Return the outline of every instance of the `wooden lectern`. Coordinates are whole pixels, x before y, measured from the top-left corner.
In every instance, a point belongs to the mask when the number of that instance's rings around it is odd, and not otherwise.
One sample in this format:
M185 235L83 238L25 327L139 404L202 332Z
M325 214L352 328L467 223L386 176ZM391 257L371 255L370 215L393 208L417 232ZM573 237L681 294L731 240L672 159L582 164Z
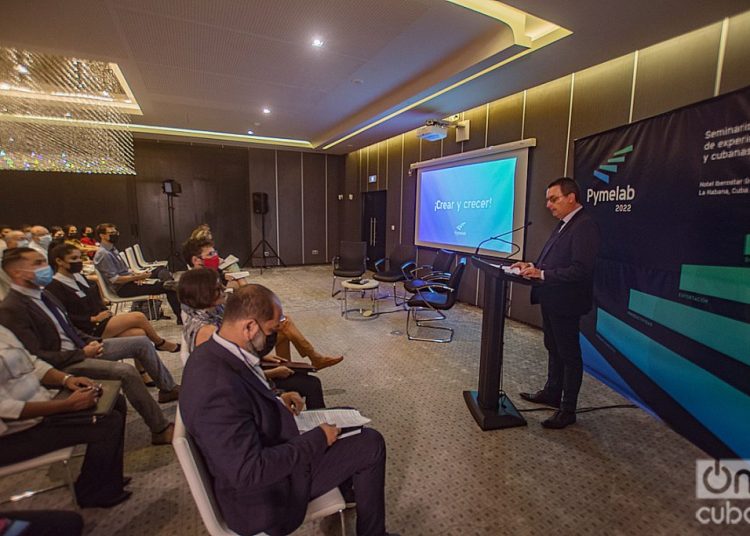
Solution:
M478 391L464 391L463 395L468 408L482 430L490 430L527 425L526 420L518 411L507 395L499 396L502 372L507 283L512 282L528 285L538 284L537 282L503 272L501 264L493 264L473 255L472 264L485 274L484 298Z

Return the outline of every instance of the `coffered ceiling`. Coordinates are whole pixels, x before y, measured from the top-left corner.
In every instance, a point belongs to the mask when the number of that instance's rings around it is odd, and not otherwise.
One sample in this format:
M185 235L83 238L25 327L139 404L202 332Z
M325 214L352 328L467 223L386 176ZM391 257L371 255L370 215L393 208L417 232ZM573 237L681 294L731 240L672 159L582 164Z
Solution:
M136 135L163 137L166 132L147 127L191 129L182 136L208 137L194 131L246 135L249 129L259 136L300 140L310 148L342 153L423 124L426 119L439 118L570 73L700 27L749 8L747 0L632 0L628 2L609 0L506 0L504 21L472 9L483 4L493 9L491 0L39 0L3 0L0 46L117 63L143 114L130 119L143 127ZM531 14L515 19L509 7ZM264 140L236 138L235 143L251 143ZM313 46L313 39L321 39L322 47Z

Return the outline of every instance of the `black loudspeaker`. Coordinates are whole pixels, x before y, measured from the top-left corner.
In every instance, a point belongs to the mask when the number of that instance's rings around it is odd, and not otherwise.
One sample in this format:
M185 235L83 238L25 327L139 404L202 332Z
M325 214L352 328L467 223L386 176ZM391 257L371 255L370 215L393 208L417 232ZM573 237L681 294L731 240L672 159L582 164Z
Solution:
M175 180L171 179L170 180L166 180L162 182L162 189L163 193L168 195L177 196L182 193L181 184Z
M267 214L269 209L268 200L268 194L264 192L252 192L252 198L253 212L256 214Z

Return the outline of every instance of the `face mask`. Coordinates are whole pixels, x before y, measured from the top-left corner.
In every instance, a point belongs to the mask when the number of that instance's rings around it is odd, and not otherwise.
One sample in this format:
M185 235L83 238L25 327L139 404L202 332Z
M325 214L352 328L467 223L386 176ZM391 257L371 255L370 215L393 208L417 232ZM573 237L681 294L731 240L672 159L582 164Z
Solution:
M38 268L34 271L34 275L33 282L36 286L41 287L46 287L53 279L54 273L50 265L46 265L48 266Z
M52 239L51 235L47 234L40 237L39 238L39 244L43 247L48 247L52 240Z
M218 271L220 263L220 259L218 255L214 255L204 259L202 259L202 263L205 268L207 268Z
M249 341L250 348L248 350L257 357L261 358L265 356L270 353L273 349L276 343L277 339L277 335L274 331L271 335L266 335L260 330L258 334L264 336L264 343L260 346L260 350L253 341Z
M25 239L24 239L17 241L17 247L28 247L29 245L29 241Z
M83 262L81 261L75 261L69 263L70 267L69 266L69 271L74 274L76 273L80 273L82 270L83 266Z
M85 233L84 236L90 239L94 238L93 237L93 232L87 232L89 233Z
M109 240L112 244L116 244L118 242L120 234L118 233L114 234L109 235Z

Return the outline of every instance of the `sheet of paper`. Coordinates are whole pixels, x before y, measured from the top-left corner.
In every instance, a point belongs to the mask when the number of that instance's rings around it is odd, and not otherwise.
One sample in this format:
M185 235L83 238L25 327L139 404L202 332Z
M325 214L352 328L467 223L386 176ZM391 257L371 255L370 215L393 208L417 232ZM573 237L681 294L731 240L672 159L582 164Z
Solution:
M246 271L240 271L238 272L226 272L225 275L226 276L234 280L250 277L250 272Z
M235 263L239 262L239 259L235 256L230 254L220 265L219 268L223 270Z
M362 416L358 410L352 409L329 409L325 410L316 410L304 411L294 418L301 433L308 431L324 423L335 425L341 428L359 427L369 423L371 419Z

